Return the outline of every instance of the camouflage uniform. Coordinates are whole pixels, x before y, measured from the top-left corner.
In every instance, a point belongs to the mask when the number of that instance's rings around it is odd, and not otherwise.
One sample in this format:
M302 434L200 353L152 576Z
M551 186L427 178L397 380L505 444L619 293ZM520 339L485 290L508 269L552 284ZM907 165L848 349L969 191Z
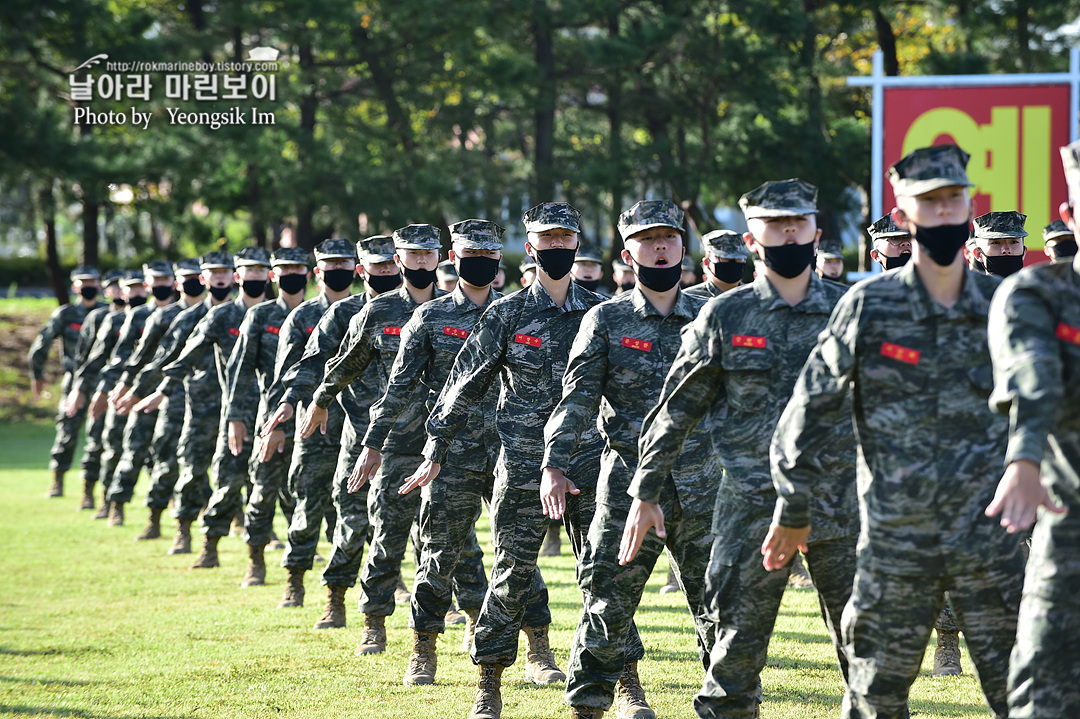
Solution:
M461 432L497 378L503 379L495 420L502 446L496 467L491 512L495 553L491 582L476 627L472 657L474 664L510 666L516 661L519 631L527 607L545 606L545 613L526 626L545 627L550 623L546 585L541 591L536 582L536 562L547 524L539 498L543 449L543 425L561 395L561 384L572 340L585 313L602 300L599 296L571 283L563 306L556 305L538 280L529 287L493 301L465 342L427 421L428 438L423 456L442 465L448 461L454 437ZM579 463L573 459L567 473L582 493L567 498L566 522L576 555L580 556L584 535L593 513L598 464L594 460L603 446L598 435L592 440L581 439L585 450ZM577 217L562 219L576 227Z
M1028 268L1004 281L991 303L989 341L996 379L990 407L1009 417L1010 427L1006 464L1024 459L1041 465L1041 477L1056 503L1067 508L1066 514L1041 513L1035 526L1023 590L1016 641L1009 667L1009 716L1018 719L1080 717L1080 695L1076 692L1080 676L1080 636L1077 601L1080 585L1076 553L1080 540L1080 349L1080 255L1069 260ZM1073 207L1080 205L1080 142L1061 149Z
M708 670L694 704L698 717L756 717L761 699L760 677L791 564L780 571L765 571L759 550L769 530L776 494L769 471L769 442L783 406L816 337L845 288L820 280L811 270L806 297L793 308L777 292L763 272L753 282L710 301L684 333L681 350L666 378L660 402L644 422L640 443L640 463L632 487L661 487L691 430L703 419L711 426L715 454L725 469L713 511L713 540L704 596L717 629ZM839 421L840 432L830 433L832 444L817 471L833 480L839 490L814 510L807 562L818 591L821 613L837 650L842 675L848 676L840 650L839 619L849 595L854 571L855 475L853 463L843 457L855 454L851 424ZM766 183L739 200L747 217L815 214L816 188L799 180Z
M744 271L749 254L742 236L738 233L730 230L717 230L704 235L701 239L706 249L706 253L712 261L725 259L740 263ZM685 290L686 294L708 298L719 296L722 292L721 288L708 279Z
M115 309L111 306L103 306L89 312L83 322L76 349L75 362L76 368L72 388L84 392L88 403L92 397L92 388L96 386L100 367L86 370L86 364L94 347L98 331L107 315L124 315L124 309ZM101 453L103 449L102 437L105 421L105 414L99 415L96 420L91 420L87 413L85 428L85 439L80 466L84 481L90 486L89 493L100 478Z
M1070 262L1077 253L1077 242L1071 230L1060 220L1056 220L1043 228L1042 235L1046 248L1050 250L1053 256L1052 261L1059 262L1063 261Z
M1028 234L1024 227L1027 215L1014 211L990 212L973 219L974 232L970 241L984 253L985 259L981 264L982 269L988 274L1006 278L1023 267L1023 254L990 256L987 252L989 240L1014 238L1023 240Z
M887 240L891 238L897 238L911 240L911 236L909 232L896 226L890 214L886 214L867 227L866 231L870 235L872 244L880 240ZM878 261L883 270L897 269L907 263L911 258L911 253L905 253L897 257L886 257L882 254ZM881 248L875 244L875 248L882 252Z

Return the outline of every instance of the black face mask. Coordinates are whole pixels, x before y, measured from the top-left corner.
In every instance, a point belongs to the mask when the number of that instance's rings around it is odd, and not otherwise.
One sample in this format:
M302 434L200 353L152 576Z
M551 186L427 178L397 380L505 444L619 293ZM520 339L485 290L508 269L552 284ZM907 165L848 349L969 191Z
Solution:
M600 283L600 279L586 280L574 279L574 283L581 287L590 291L595 292L598 288Z
M924 227L915 225L915 239L927 252L935 263L941 266L949 266L955 259L957 254L967 241L969 235L968 222L954 225L943 225L935 227Z
M112 300L112 304L117 310L121 310L127 306L127 302L121 298L117 298Z
M884 257L885 264L884 265L885 270L889 270L902 267L910 261L911 257L911 253L905 253L895 257Z
M231 292L231 285L226 287L210 287L209 291L216 300L220 301L228 297Z
M620 289L627 291L632 290L635 286L637 282L631 281L625 282L619 284Z
M330 269L322 271L322 278L326 287L332 291L337 292L342 292L346 290L351 286L355 272L353 269Z
M182 286L182 290L183 294L194 297L201 296L206 289L198 277L193 277L183 281Z
M814 262L815 252L814 243L800 244L787 244L775 247L764 247L765 255L764 262L766 266L781 276L789 279L798 276Z
M499 259L480 256L458 257L458 272L460 279L475 287L485 287L494 281L499 269Z
M130 307L137 307L143 305L147 302L147 296L134 296L129 299L128 303Z
M241 283L241 290L248 296L252 298L257 298L265 293L267 282L266 280L246 280Z
M400 273L389 275L365 275L365 282L368 287L377 294L382 294L396 289L402 285L402 277Z
M415 289L423 290L432 285L437 279L437 274L435 270L413 269L403 268L404 277Z
M711 270L714 276L719 280L727 284L737 284L742 280L745 268L745 262L739 261L733 261L725 262L713 261L711 264Z
M1078 246L1076 240L1072 239L1060 240L1055 243L1053 250L1056 258L1059 259L1066 257L1072 257L1076 255L1078 250Z
M155 299L162 301L169 299L173 296L173 286L164 285L162 286L152 286L151 291Z
M99 291L99 287L89 286L83 286L80 290L80 294L82 298L87 300L91 300L95 299L98 295Z
M1007 277L1019 271L1024 265L1024 257L1021 255L1002 255L1000 256L985 256L985 264L986 270L989 274L1001 277Z
M534 249L536 254L536 260L540 268L553 280L560 280L566 276L572 268L577 253L577 249L556 248L543 250Z
M666 292L679 285L682 272L681 264L677 263L669 266L649 267L638 264L635 259L634 267L638 282L648 289L658 292Z
M287 274L279 277L278 282L279 287L282 293L288 294L292 295L303 291L306 287L308 282L308 278L307 274Z

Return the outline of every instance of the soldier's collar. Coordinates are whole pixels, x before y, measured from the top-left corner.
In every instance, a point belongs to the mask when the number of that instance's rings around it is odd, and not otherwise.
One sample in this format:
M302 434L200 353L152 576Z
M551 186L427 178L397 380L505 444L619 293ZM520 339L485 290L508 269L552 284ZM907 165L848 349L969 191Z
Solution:
M551 307L563 311L584 311L589 309L589 305L585 301L585 291L572 282L569 285L566 302L561 307L556 304L538 280L529 285L528 291L541 308Z
M654 315L660 316L659 312L644 295L639 286L635 285L631 292L631 301L636 314L645 317ZM688 295L680 289L677 295L677 299L671 314L692 319L697 316L697 311L694 307Z
M824 282L811 270L809 284L806 297L794 307L790 306L776 290L768 280L763 272L755 277L752 284L753 290L766 311L788 308L798 312L831 314L831 308L826 300Z
M491 303L495 298L494 289L489 286L487 297L483 305L477 305L466 296L461 288L460 283L454 289L450 294L454 305L458 308L472 308L477 307L482 309Z
M283 294L279 292L278 296L275 301L278 307L289 313L289 308L285 301Z
M990 296L983 291L977 278L978 274L970 270L966 271L958 300L949 310L934 301L916 273L914 262L908 262L898 273L898 279L909 288L908 299L913 320L920 321L929 317L950 314L957 316L987 317L989 310Z

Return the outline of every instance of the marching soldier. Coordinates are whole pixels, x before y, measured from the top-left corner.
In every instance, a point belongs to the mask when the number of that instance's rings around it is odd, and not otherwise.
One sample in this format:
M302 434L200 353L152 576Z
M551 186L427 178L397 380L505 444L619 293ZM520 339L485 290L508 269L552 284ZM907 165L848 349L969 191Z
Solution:
M896 269L905 265L911 259L912 247L911 233L896 226L890 214L885 214L866 229L871 238L872 248L869 253L872 259L880 264L883 270Z
M1044 253L1052 262L1063 261L1071 262L1073 257L1077 254L1077 242L1072 232L1062 220L1055 220L1044 228L1042 232L1044 243Z
M1013 211L1008 212L990 212L975 218L972 254L974 260L987 274L1002 278L1007 277L1023 268L1026 251L1023 238L1029 235L1024 228L1026 215Z
M717 296L740 285L744 276L749 253L741 235L731 230L715 230L704 235L701 239L705 249L705 256L701 259L705 278L703 282L686 289L687 294L709 298Z
M818 250L816 256L816 264L815 271L820 278L842 283L844 275L842 244L839 239L830 239L819 242Z

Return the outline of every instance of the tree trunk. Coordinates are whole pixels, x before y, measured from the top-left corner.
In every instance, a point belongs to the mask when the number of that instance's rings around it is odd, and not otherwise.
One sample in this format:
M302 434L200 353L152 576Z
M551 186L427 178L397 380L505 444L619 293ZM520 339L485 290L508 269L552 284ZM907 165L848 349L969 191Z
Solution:
M316 101L315 92L312 88L302 99L300 105L300 128L302 135L299 145L301 155L298 160L302 175L307 176L315 169L306 166L306 158L311 152L313 146L316 121ZM316 203L309 197L315 188L305 187L304 197L298 198L297 225L296 241L298 246L311 251L315 244L313 218ZM299 46L299 57L302 76L309 77L313 71L314 55L310 42L306 41Z
M98 224L100 207L95 199L85 195L81 201L82 209L83 243L82 263L86 265L97 266L99 259L99 244L100 238Z
M553 33L551 13L545 0L534 0L532 28L535 59L539 72L535 112L534 183L532 204L553 200L555 189L554 166L555 86L555 70L553 50Z
M53 180L49 178L39 192L39 205L45 230L46 244L46 266L49 277L50 284L60 305L68 304L70 300L68 278L64 275L59 263L55 214L55 204L53 196Z
M879 46L883 53L884 67L885 74L889 76L899 76L898 60L895 34L888 19L881 10L879 6L875 5L873 14Z
M261 191L258 174L258 166L253 162L249 162L247 166L248 205L251 216L250 231L256 247L267 248L266 222L264 222L261 204Z

